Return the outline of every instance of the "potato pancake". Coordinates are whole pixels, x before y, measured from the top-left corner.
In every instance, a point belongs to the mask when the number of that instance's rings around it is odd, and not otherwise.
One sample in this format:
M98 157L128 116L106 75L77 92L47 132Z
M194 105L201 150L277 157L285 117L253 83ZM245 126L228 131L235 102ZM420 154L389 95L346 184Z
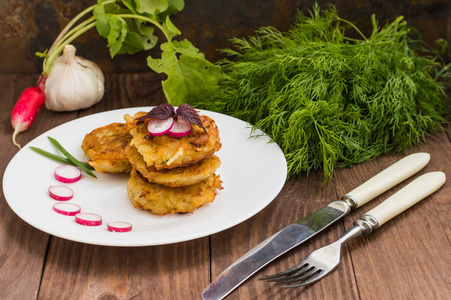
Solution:
M126 149L127 154L130 162L135 169L140 172L142 176L150 182L161 184L171 187L177 187L191 185L195 184L205 179L213 174L221 164L219 157L212 155L198 162L188 166L170 169L156 170L155 167L148 167L144 161L142 156L134 146L129 145Z
M124 149L129 145L132 137L127 130L128 126L124 123L113 123L108 125L95 129L90 133L86 135L82 143L82 149L85 155L89 159L88 163L97 171L103 173L113 173L130 172L132 168Z
M136 147L143 158L148 167L154 167L158 170L169 169L191 165L213 154L221 148L219 131L214 121L206 115L199 116L206 131L196 125L192 125L192 129L189 135L179 138L175 138L168 135L155 136L151 136L147 129L148 120L144 121L137 121L136 119L147 114L144 112L138 112L135 116L125 115L124 118L128 125L132 136L131 145Z
M193 185L180 187L169 187L159 184L151 183L134 169L131 172L131 176L127 183L127 191L130 199L134 206L149 211L154 214L161 215L176 213L191 213L197 208L207 203L214 201L218 189L223 189L218 175L213 174L205 180Z

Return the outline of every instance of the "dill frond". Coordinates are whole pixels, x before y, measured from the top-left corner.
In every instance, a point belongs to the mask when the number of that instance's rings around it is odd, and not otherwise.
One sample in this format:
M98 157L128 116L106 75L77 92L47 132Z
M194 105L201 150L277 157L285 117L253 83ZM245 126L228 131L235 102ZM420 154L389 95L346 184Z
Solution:
M401 17L382 27L378 25L375 16L370 17L373 29L369 37L365 37L354 24L339 17L334 7L323 11L316 4L308 16L299 14L289 31L282 32L272 27L264 27L255 31L255 36L245 39L232 39L233 49L222 50L229 57L217 63L223 71L218 92L212 99L195 104L199 107L228 114L246 121L269 135L282 149L286 157L290 177L308 173L315 169L323 168L325 181L332 178L334 168L351 166L391 151L401 151L425 142L426 136L442 130L447 122L446 118L448 102L443 79L450 79L449 65L445 66L438 55L424 55L424 50L416 47L424 44L414 30ZM346 30L354 30L360 35L360 39L346 37Z

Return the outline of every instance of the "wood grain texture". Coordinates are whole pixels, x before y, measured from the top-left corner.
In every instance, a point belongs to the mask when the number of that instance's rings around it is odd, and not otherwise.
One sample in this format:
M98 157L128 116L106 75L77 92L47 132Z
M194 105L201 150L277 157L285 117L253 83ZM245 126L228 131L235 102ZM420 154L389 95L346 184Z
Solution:
M451 246L449 236L443 225L448 226L450 215L445 203L449 203L449 182L437 192L388 222L371 234L349 243L348 250L351 255L360 296L365 299L447 299L451 294L451 281L447 267L451 262L451 252L446 250ZM413 179L427 172L436 171L443 171L449 179L451 166L447 158L451 149L447 136L443 133L429 138L426 144L417 149L413 149L401 154L387 155L379 158L373 162L364 163L353 168L355 174L361 173L366 178L373 175L378 171L371 169L377 163L379 169L383 168L380 164L388 165L400 159L406 155L417 152L427 152L431 154L431 162L420 172L391 190L375 199L364 207L344 218L346 228L351 227L353 221L400 189ZM336 181L345 182L350 173L340 169L340 174Z
M208 238L205 238L173 245L128 248L95 246L72 242L56 238L52 238L39 296L42 299L177 299L182 295L189 299L196 299L203 288L208 284L209 276L209 267Z
M197 299L211 280L242 255L271 235L293 222L323 207L332 201L339 198L394 162L411 153L422 151L431 153L431 161L417 176L430 171L443 170L451 179L451 145L449 135L441 133L427 138L426 145L402 153L385 155L350 168L336 170L332 181L322 185L323 174L319 171L287 181L277 197L267 207L250 219L229 229L211 236L181 243L150 247L108 247L82 244L50 236L26 224L10 209L2 193L0 200L0 299ZM335 240L351 227L353 221L406 184L401 184L345 217L323 232L264 268L229 295L228 299L356 299L361 300L384 299L451 299L451 198L451 185L448 181L442 189L384 225L373 233L351 242L343 249L342 261L337 270L320 282L305 288L286 289L260 281L259 277L281 271L295 265L312 251ZM159 75L151 73L107 74L105 98L93 107L81 111L57 113L42 109L31 128L17 137L23 146L42 133L56 126L79 117L119 108L155 105L165 102ZM11 143L10 111L21 92L37 80L37 75L0 75L0 87L2 99L0 103L1 124L0 148L2 175L9 161L18 150Z
M45 261L46 250L49 236L31 227L19 218L9 207L2 192L0 196L0 298L5 299L32 299L37 297L42 269ZM0 102L1 126L0 154L1 158L0 162L2 190L3 192L3 173L8 163L17 151L17 148L12 144L11 139L12 131L10 121L10 114L14 103L11 99L17 99L21 93L23 88L34 82L34 76L8 76L0 75L0 89L2 98ZM19 181L22 179L18 178L15 180Z
M321 172L314 172L307 178L289 180L278 196L268 207L251 219L229 230L212 236L212 273L213 277L217 276L221 271L263 240L295 221L323 207L332 201L338 198L334 182L330 182L324 186L320 185L323 176ZM295 249L260 271L231 294L228 299L295 299L299 297L326 299L357 299L358 297L355 285L353 283L352 266L349 262L349 256L343 258L345 262L337 271L341 280L347 281L346 285L340 288L335 277L328 277L314 286L303 289L285 289L256 279L262 276L275 273L289 268L297 264L309 253L325 243L331 242L344 233L342 221L308 241L300 248ZM339 286L338 290L329 290L330 285Z
M172 22L180 29L181 35L176 39L188 39L203 52L208 60L215 62L225 56L219 50L232 47L230 41L234 37L243 38L254 34L255 30L265 26L272 26L286 32L295 20L299 11L307 15L316 1L324 10L331 4L335 5L340 17L355 23L367 37L371 32L371 15L375 15L381 26L402 15L408 23L418 29L427 44L436 48L435 41L441 37L451 45L451 19L449 14L451 5L448 0L420 0L375 1L313 0L275 0L253 1L231 0L188 0L181 12L171 17ZM50 48L60 32L76 15L96 2L92 0L69 1L65 0L2 0L0 7L0 35L4 39L0 46L0 73L12 74L23 73L39 73L42 69L42 59L35 55L36 50L42 52ZM72 42L77 48L77 55L95 61L106 73L121 72L149 72L146 60L148 56L161 57L160 43L155 48L132 55L117 55L112 59L106 46L108 42L98 34L94 28ZM442 55L447 62L451 62L451 49ZM161 33L157 29L155 33L161 37Z

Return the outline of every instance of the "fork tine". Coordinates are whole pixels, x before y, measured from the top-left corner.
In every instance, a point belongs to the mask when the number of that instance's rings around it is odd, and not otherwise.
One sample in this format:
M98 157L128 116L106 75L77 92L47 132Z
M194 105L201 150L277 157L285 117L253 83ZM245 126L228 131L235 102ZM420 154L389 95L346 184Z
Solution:
M322 270L320 270L320 272L316 274L314 274L314 276L303 281L291 284L285 285L284 288L298 287L302 286L306 286L314 283L318 281L327 275L330 272L326 272Z
M273 281L274 280L281 277L288 276L295 273L304 268L306 264L305 262L301 262L301 263L285 271L281 272L271 275L266 276L262 276L259 280Z
M276 284L280 285L285 284L290 287L292 284L301 283L310 279L313 278L312 276L316 277L318 274L322 272L323 271L319 269L313 266L314 267L309 268L309 270L303 273L299 274L301 276L293 276L290 278L284 278L279 280Z
M297 270L296 271L289 274L285 274L284 276L279 276L275 278L271 278L266 280L268 282L279 282L295 278L309 271L309 270L313 267L308 264L303 264L301 267L297 268Z
M308 265L310 264L305 264L303 268L298 270L298 271L289 275L284 276L273 279L267 280L269 282L275 282L276 284L280 284L286 281L294 280L299 277L305 275L303 274L309 273L313 268L314 270L314 266Z

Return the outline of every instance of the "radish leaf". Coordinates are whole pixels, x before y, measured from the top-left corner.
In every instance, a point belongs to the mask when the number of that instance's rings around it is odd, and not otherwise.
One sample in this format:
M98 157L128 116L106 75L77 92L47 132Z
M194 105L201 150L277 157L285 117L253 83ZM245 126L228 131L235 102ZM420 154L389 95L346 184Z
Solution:
M167 10L169 6L168 1L164 0L149 0L145 1L141 0L136 0L136 11L139 13L149 13L147 14L155 15L159 13Z
M220 68L204 59L204 55L187 40L179 42L175 41L171 43L165 43L161 45L162 53L161 59L155 59L148 56L148 64L150 68L159 73L166 73L168 77L162 84L168 102L174 105L178 105L185 102L192 103L204 99L208 99L218 89L216 84L220 74Z
M168 102L175 105L185 102L196 102L210 97L215 93L220 72L220 68L206 60L203 54L188 41L173 41L174 37L181 34L180 30L172 23L169 17L181 11L185 5L183 0L98 0L96 4L82 11L65 27L62 33L53 44L49 52L41 52L36 55L44 57L43 70L44 75L49 74L55 60L66 45L82 34L95 26L99 34L106 39L110 54L113 59L118 54L134 54L141 51L150 49L156 46L158 39L154 32L155 28L161 31L167 41L161 44L162 53L161 58L148 57L148 64L151 69L160 73L165 73L168 77L162 84ZM76 26L74 25L83 18L87 20ZM85 18L91 13L91 17Z

